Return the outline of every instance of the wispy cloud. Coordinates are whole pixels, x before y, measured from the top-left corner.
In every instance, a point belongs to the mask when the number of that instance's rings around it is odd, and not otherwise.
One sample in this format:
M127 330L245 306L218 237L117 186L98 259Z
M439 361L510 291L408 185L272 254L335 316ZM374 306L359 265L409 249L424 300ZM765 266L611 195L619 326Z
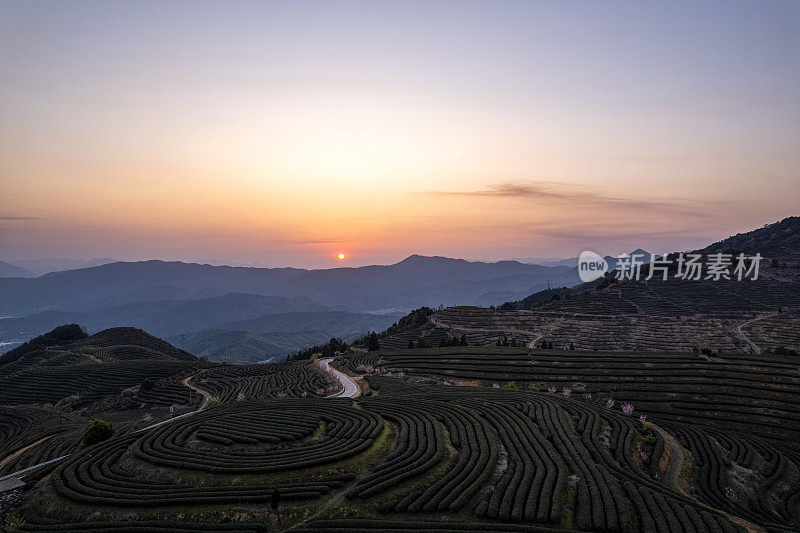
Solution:
M292 245L315 245L334 244L342 242L340 239L329 239L325 238L321 239L286 239L268 238L260 240L262 244L279 246Z
M509 182L492 185L484 189L465 191L422 191L422 195L458 197L510 199L588 206L612 210L635 210L656 211L701 217L714 216L708 212L709 204L676 198L670 199L631 198L608 196L600 193L583 190L569 184L547 181L527 182ZM716 204L712 207L721 207Z
M37 217L14 216L13 216L0 216L0 220L9 221L16 221L35 220L39 220L39 218Z

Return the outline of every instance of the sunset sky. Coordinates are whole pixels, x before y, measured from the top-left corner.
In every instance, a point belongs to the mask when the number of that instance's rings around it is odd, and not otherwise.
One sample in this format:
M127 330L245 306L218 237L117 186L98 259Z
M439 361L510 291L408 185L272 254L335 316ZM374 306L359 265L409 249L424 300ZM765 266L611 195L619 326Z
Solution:
M690 249L800 212L800 2L442 2L36 2L0 0L0 261L50 257L181 260L224 263L318 267L394 262L413 253L492 260L520 257L573 257L586 248L610 254L641 247L654 251Z

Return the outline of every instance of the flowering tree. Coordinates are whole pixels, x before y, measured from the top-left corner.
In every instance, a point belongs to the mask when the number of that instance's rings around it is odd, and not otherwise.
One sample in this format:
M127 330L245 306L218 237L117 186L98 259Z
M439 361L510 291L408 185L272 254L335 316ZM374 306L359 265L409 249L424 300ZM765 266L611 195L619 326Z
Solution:
M557 392L557 390L555 386L549 386L547 392L548 390L548 394L553 395Z
M245 394L242 392L238 392L236 400L239 402L241 402L245 400Z
M307 397L307 391L303 391L301 394L302 399Z
M641 460L643 461L647 460L648 456L648 455L644 450L640 450L638 454Z
M622 409L623 413L627 415L631 415L634 411L634 407L630 404L626 403L622 405Z
M562 391L562 395L565 397L569 397L570 396L572 391L570 388L564 387Z
M612 398L608 398L606 402L606 407L610 409L611 407L612 409L615 404L614 400Z
M646 416L645 414L641 414L639 417L640 422L644 423L645 422L647 417Z
M568 482L571 487L575 487L580 479L576 474L572 474L568 479Z
M151 421L152 420L152 416L150 413L146 413L144 416L144 421L147 422Z
M493 383L492 387L495 389L499 389L500 387L498 383Z
M282 399L287 397L287 393L283 391L277 393L277 397Z
M583 396L585 400L590 401L592 400L592 394L590 393L585 393Z

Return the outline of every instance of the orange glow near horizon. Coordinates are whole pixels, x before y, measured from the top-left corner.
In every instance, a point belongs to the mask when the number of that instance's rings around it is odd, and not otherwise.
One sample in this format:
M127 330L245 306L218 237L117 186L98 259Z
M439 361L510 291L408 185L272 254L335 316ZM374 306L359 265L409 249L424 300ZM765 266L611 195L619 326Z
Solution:
M339 253L338 255L338 259L340 260L344 260L345 258L345 254L343 253Z
M416 253L485 260L572 257L587 249L614 255L641 247L653 251L691 249L798 213L799 107L795 92L800 72L783 20L800 20L794 7L771 6L780 17L751 16L756 6L725 9L729 17L699 16L695 4L678 7L667 24L656 7L640 9L627 20L599 3L573 13L557 4L519 4L514 16L487 3L460 7L454 18L446 1L408 10L403 3L319 4L313 9L292 3L202 4L203 16L188 16L182 4L115 3L85 4L0 2L0 119L0 261L40 258L160 259L268 266L324 267L387 264ZM689 36L702 54L686 54ZM504 29L479 42L489 26ZM734 23L736 11L748 24Z

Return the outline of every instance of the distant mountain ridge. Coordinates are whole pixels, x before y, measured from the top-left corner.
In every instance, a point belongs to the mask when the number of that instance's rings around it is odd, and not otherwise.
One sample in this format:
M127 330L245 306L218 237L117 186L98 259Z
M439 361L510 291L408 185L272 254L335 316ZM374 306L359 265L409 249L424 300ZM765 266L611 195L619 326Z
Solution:
M276 296L309 298L324 306L354 312L373 312L384 309L411 308L425 304L489 304L486 294L500 289L509 293L529 294L532 288L545 287L547 283L572 284L578 282L575 270L567 267L545 267L509 261L487 263L414 255L396 264L317 270L215 266L153 260L133 263L118 262L90 268L51 273L34 279L0 279L0 291L5 295L0 304L0 313L14 316L52 309L83 311L106 307L113 301L135 302L162 299L202 299L233 292ZM485 291L486 283L492 281L493 291Z
M12 278L16 277L21 278L26 278L35 277L35 274L32 272L23 268L4 262L0 261L0 278Z
M180 347L241 362L252 356L262 360L303 348L298 342L325 343L332 337L351 338L369 331L385 329L406 310L424 305L491 305L522 297L548 285L573 285L579 281L575 268L528 265L513 261L490 263L413 255L396 264L318 270L216 266L164 261L120 262L89 268L50 273L33 279L0 279L0 315L12 315L0 320L0 342L20 342L60 324L77 322L91 331L122 325L139 327L177 343ZM260 355L254 355L256 345L266 350Z

